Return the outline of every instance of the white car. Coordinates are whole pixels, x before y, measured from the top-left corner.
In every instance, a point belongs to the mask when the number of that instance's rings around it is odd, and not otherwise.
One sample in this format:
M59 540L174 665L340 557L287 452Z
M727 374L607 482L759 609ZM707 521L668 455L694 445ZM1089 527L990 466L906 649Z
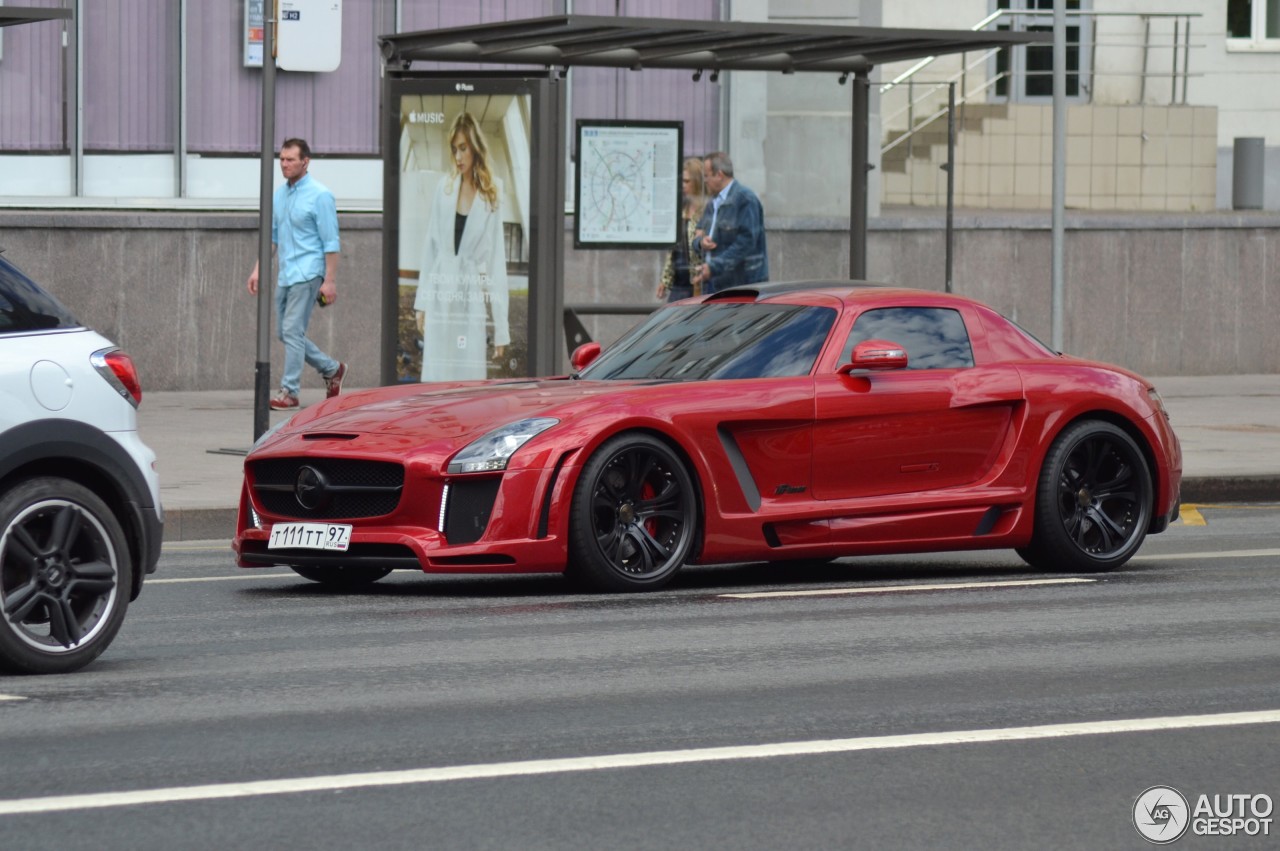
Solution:
M82 325L53 297L0 254L0 671L19 673L62 673L80 668L101 654L119 631L129 602L139 596L144 576L155 571L160 551L163 521L154 453L138 437L136 411L142 392L132 360L112 342Z

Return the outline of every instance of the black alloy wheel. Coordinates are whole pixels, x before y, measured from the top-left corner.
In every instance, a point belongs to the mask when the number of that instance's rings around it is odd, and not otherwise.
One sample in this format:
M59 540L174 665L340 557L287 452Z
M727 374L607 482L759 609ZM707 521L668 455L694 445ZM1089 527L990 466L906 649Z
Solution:
M571 507L568 575L589 586L602 591L628 591L651 590L664 586L689 557L694 546L698 512L697 496L691 475L675 452L664 442L647 434L623 434L609 440L588 460L575 491Z
M123 622L129 598L131 560L120 523L105 503L85 487L66 479L46 477L24 481L0 499L0 670L38 674L71 672L89 663L106 649Z
M1148 464L1134 439L1117 426L1102 421L1083 421L1073 424L1055 439L1046 457L1038 485L1033 539L1029 547L1017 551L1028 563L1041 570L1067 572L1102 572L1121 566L1134 555L1144 540L1152 518L1154 495Z

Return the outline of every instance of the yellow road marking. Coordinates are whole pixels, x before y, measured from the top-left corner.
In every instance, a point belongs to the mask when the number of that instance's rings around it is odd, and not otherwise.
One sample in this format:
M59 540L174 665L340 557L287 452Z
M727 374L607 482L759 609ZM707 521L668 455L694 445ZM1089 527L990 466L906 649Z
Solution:
M1193 526L1203 526L1207 525L1206 520L1198 509L1202 506L1191 504L1181 505L1180 512L1180 518L1184 525Z

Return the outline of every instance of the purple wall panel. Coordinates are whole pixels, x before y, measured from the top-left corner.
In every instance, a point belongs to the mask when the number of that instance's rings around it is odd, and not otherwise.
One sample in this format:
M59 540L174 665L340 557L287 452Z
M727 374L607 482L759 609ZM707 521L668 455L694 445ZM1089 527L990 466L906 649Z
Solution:
M342 61L337 71L323 74L277 71L275 147L284 139L294 136L306 138L317 154L379 155L377 120L380 96L380 58L374 38L394 28L394 0L346 0L343 5ZM259 150L261 131L261 69L243 67L243 3L235 2L231 11L221 4L190 4L188 76L189 80L188 133L192 152L253 154Z
M698 82L692 81L692 72L650 68L641 72L601 68L577 68L572 71L573 86L571 114L574 119L615 119L678 120L684 122L684 156L699 155L717 149L719 136L720 86L710 82L707 74ZM718 20L718 3L713 0L575 0L575 12L584 15L614 15L616 10L630 17L660 17L695 20Z
M178 51L173 36L177 4L169 0L96 0L83 4L85 40L85 139L87 151L170 151L174 146ZM380 61L375 38L394 30L394 0L344 0L343 58L339 70L326 74L280 72L277 76L276 144L290 136L306 137L319 154L374 156L379 155ZM243 67L243 0L194 1L187 4L187 128L190 151L203 155L253 155L260 147L261 70ZM700 153L715 147L718 136L719 88L706 79L694 84L688 72L649 70L641 73L580 67L573 71L572 117L684 120L687 153ZM67 150L62 113L64 59L60 23L43 23L5 29L4 59L0 63L0 150ZM564 14L565 0L404 0L402 29L410 31ZM574 13L714 20L719 12L717 0L575 0ZM24 0L28 5L57 7L60 0ZM480 66L454 66L463 72Z
M277 78L276 142L292 136L305 137L317 154L376 156L380 153L378 120L380 96L380 59L375 38L394 28L394 5L383 0L346 0L343 9L342 61L337 71L330 73L279 72Z
M187 129L190 150L204 154L231 153L255 153L260 149L261 81L259 69L248 69L243 66L243 31L244 3L237 0L233 2L209 3L188 3L188 24L187 28L188 68Z
M71 22L51 21L3 28L3 57L0 61L0 150L11 152L42 151L66 151L68 146L65 138L62 108L63 76L61 37L64 29ZM34 7L59 7L59 0L23 0L23 5Z
M449 28L529 18L537 18L564 14L565 0L482 0L478 3L472 0L405 0L402 16L402 32ZM458 70L464 72L481 68L488 70L520 69L529 70L525 67L496 64L482 66L458 63L419 63L414 67L421 70Z
M175 91L178 75L176 33L177 5L167 0L99 0L82 4L84 43L84 139L87 152L169 152L175 147Z

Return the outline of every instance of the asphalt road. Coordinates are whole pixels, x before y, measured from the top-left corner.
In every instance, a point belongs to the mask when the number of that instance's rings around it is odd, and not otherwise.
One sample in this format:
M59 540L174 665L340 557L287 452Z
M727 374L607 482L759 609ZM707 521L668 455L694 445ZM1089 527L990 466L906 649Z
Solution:
M747 565L689 570L668 590L643 596L580 596L554 577L434 578L398 572L362 594L332 593L281 570L239 571L223 543L171 545L107 655L79 674L54 678L0 677L0 849L430 848L559 849L1146 848L1132 823L1133 802L1149 786L1172 785L1195 807L1199 795L1280 794L1280 505L1202 507L1205 525L1177 524L1149 541L1127 569L1100 577L1042 576L1006 553L850 560L822 567ZM1277 847L1280 813L1271 813L1270 837L1183 836L1175 848Z

